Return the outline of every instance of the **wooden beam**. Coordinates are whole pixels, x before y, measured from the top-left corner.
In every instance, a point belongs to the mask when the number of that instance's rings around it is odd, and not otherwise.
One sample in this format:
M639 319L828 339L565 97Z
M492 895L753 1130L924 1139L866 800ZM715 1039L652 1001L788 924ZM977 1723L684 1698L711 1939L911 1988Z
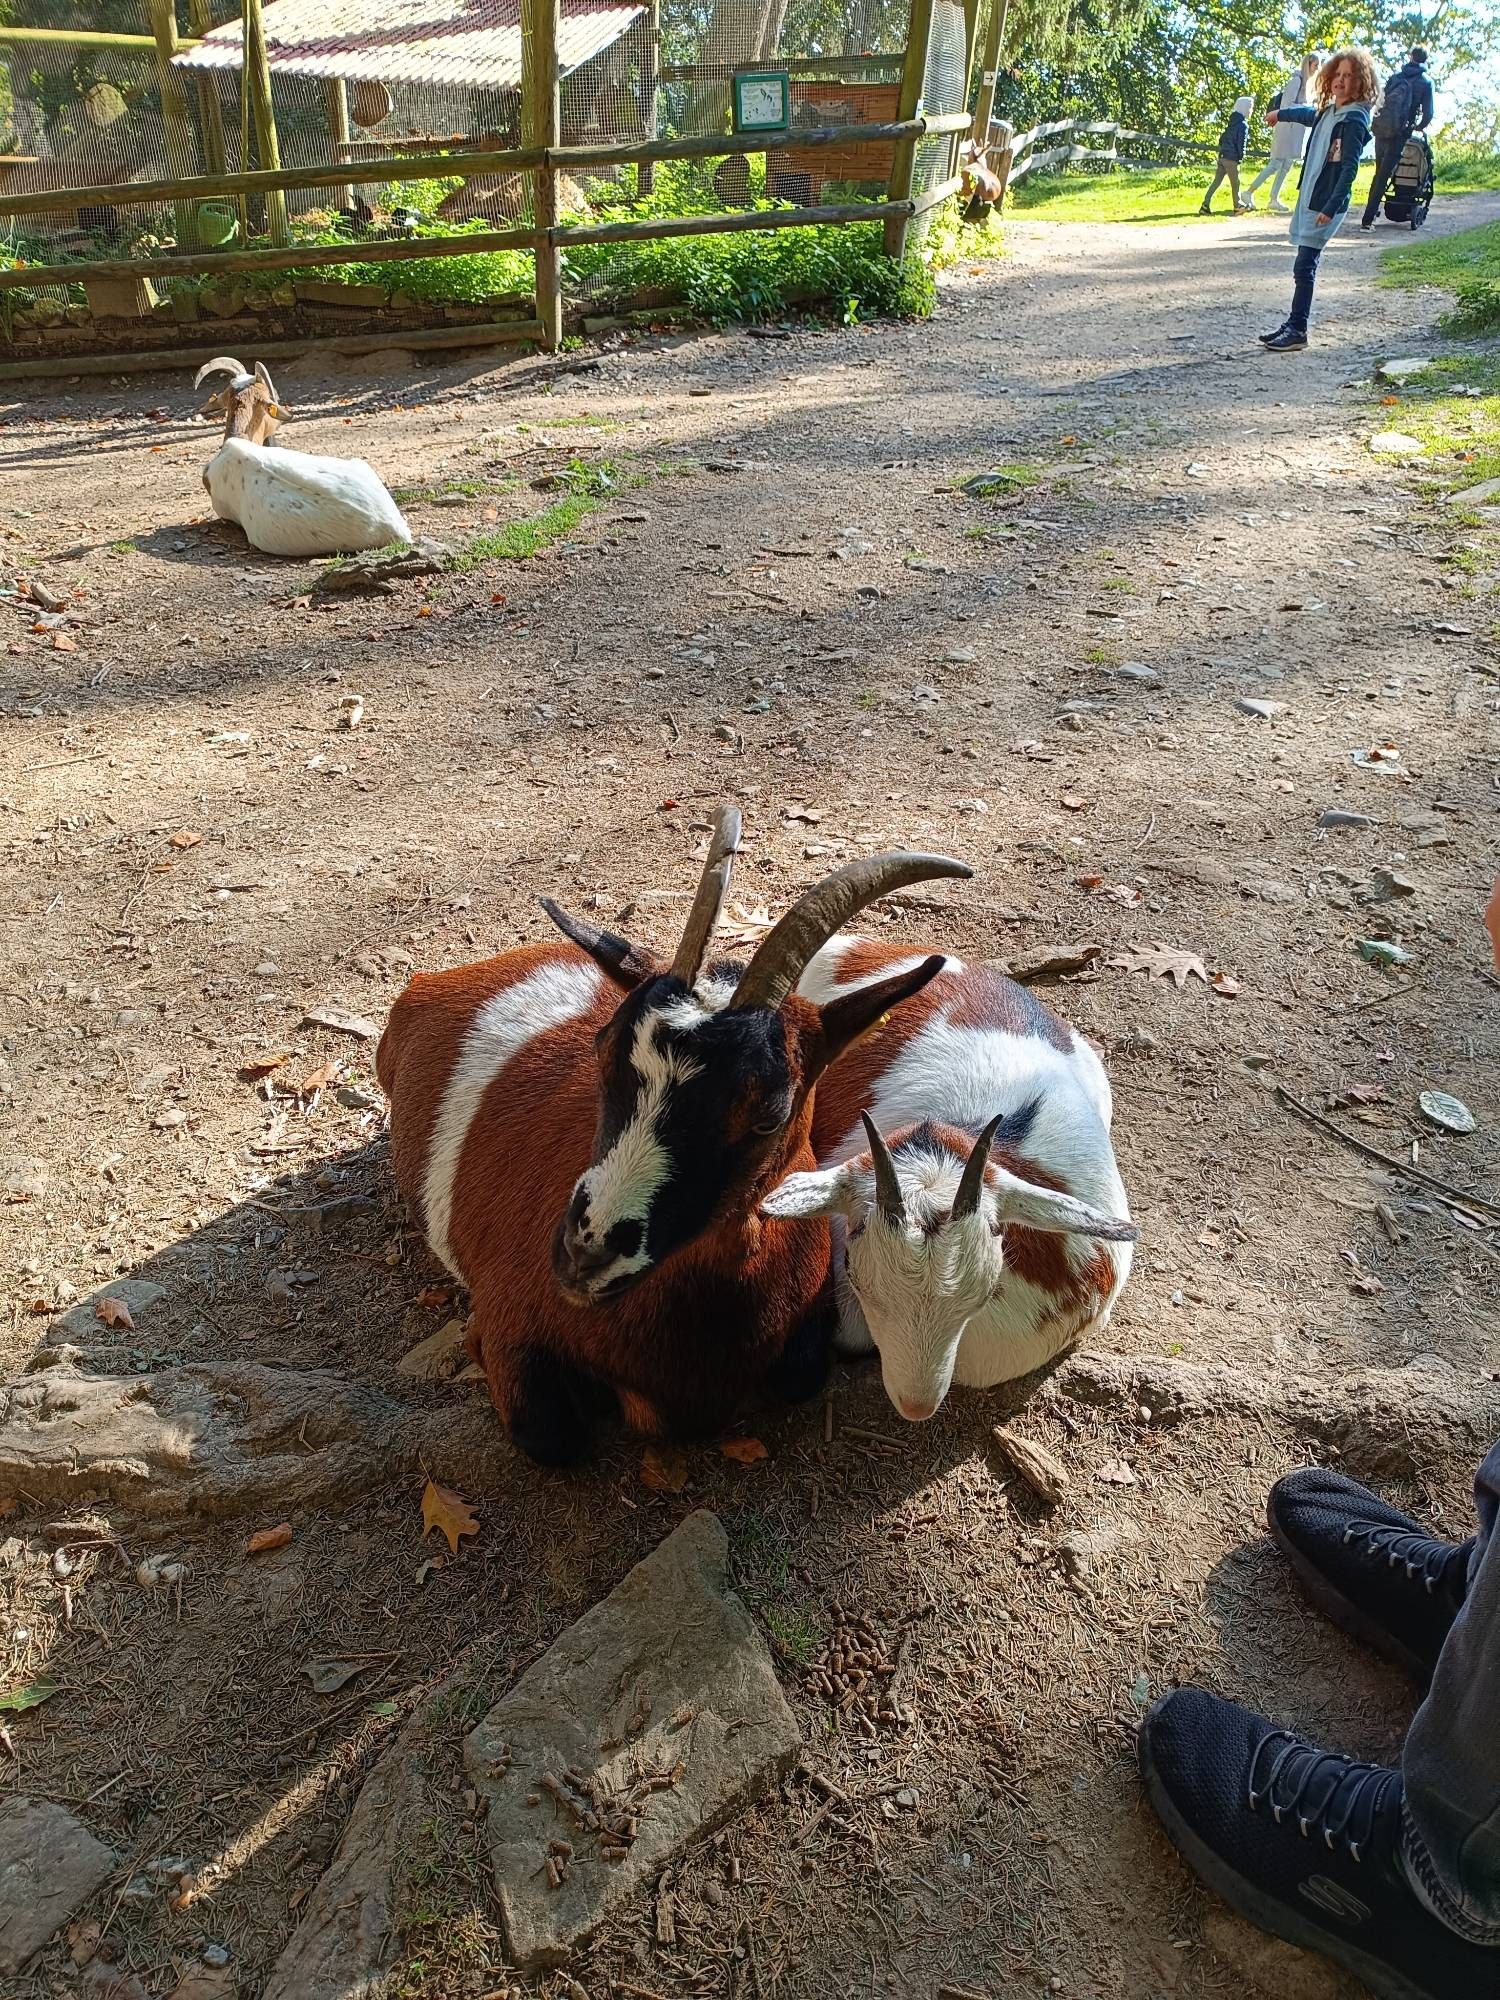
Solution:
M987 19L981 64L981 81L973 123L973 139L980 148L987 148L997 86L999 57L1007 24L1010 0L990 0L990 11Z
M532 171L536 313L545 328L544 343L549 352L559 350L562 338L562 305L560 263L554 234L557 222L557 169L551 156L560 139L559 73L558 68L559 0L521 0L522 35L521 134L523 145L542 150L543 161Z
M264 342L239 347L236 357L247 361L296 358L306 354L357 355L395 348L418 350L483 346L542 340L543 329L538 319L403 331L388 330L378 334ZM40 356L36 360L0 363L0 380L191 369L218 355L219 347L202 347L150 352Z
M222 175L228 171L228 155L216 71L198 71L193 74L198 107L202 153L207 173ZM188 0L188 19L196 37L206 33L210 25L207 0ZM178 48L191 47L197 44L179 39Z
M809 226L814 224L872 221L910 220L916 206L910 199L903 201L821 205L632 223L592 224L558 227L552 234L560 245L640 241Z
M250 89L250 115L254 124L258 157L263 171L279 172L281 165L261 0L243 0L244 62L241 80L241 90ZM279 187L266 192L267 230L274 243L288 243L290 238L285 194Z
M339 158L342 150L351 144L351 130L347 84L342 77L331 77L326 80L326 112L333 157ZM330 184L335 192L348 192L351 184L345 180Z
M180 49L174 0L147 0L156 54L164 141L168 160L176 176L188 177L199 163L183 73L172 66L172 58ZM192 202L182 201L174 204L174 230L178 245L191 251L198 246L197 208Z
M127 50L138 53L153 51L157 45L154 34L117 33L103 32L87 29L60 29L7 26L0 27L0 45L78 46L100 50ZM179 48L186 49L198 46L197 40L182 39L178 44Z
M643 30L645 40L645 56L643 66L643 81L645 101L645 137L654 141L660 136L661 32L661 0L650 0ZM638 196L646 196L654 189L654 164L642 161L638 166Z
M934 0L911 0L908 34L898 106L898 121L915 120L920 106L930 40ZM889 199L894 203L910 204L914 177L916 140L908 139L897 143L888 186ZM905 256L909 229L909 215L892 217L885 225L885 250L897 260Z
M0 291L39 288L123 277L166 278L216 274L255 274L357 262L386 263L452 255L467 255L532 248L534 232L520 227L505 230L429 238L402 238L370 242L352 239L346 243L319 246L295 245L257 250L219 250L151 259L100 260L45 266L0 267Z

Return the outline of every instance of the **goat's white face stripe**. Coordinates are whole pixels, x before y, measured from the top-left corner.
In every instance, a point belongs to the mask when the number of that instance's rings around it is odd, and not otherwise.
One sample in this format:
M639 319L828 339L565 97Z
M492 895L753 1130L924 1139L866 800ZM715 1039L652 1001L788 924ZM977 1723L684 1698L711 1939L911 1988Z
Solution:
M639 1246L590 1276L590 1290L600 1290L647 1267L652 1261L647 1248L647 1225L653 1200L669 1176L671 1160L657 1139L657 1119L670 1089L699 1075L702 1065L674 1050L659 1027L684 1028L704 1019L702 1009L691 999L679 999L663 1009L645 1013L636 1025L629 1059L640 1083L632 1116L604 1158L588 1168L576 1185L586 1198L584 1241L600 1243L619 1222L634 1221L642 1225Z
M450 1239L454 1182L465 1140L486 1089L518 1050L540 1033L587 1013L598 995L603 976L596 966L562 961L545 965L517 984L494 996L479 1010L460 1049L435 1122L423 1183L423 1208L427 1236L433 1251L460 1277Z

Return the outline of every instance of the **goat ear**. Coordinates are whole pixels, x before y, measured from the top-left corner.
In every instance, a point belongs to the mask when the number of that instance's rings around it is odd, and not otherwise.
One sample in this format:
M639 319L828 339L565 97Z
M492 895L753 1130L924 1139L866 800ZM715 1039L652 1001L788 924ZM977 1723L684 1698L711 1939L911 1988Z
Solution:
M795 1173L787 1176L760 1203L761 1216L778 1219L804 1219L849 1212L855 1205L855 1181L850 1166L846 1164L829 1170Z
M928 957L920 965L831 1000L820 1008L821 1047L809 1052L808 1082L865 1034L874 1029L889 1011L921 990L944 968L945 958L939 954Z
M660 967L652 955L617 934L608 932L570 915L551 899L545 897L540 899L542 909L565 936L593 959L615 984L628 992L659 971Z
M1000 1223L1013 1222L1047 1233L1080 1234L1107 1241L1134 1242L1140 1234L1136 1225L1125 1217L1110 1217L1071 1196L1022 1179L1003 1168L992 1168L991 1184L997 1192L997 1218Z

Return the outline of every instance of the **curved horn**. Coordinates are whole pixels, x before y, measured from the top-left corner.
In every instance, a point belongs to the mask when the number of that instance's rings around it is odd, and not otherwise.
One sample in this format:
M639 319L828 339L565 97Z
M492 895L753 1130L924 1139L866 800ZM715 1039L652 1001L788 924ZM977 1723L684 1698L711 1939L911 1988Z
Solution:
M671 972L691 988L699 977L708 948L718 925L728 891L734 856L740 846L742 817L736 806L725 804L718 811L704 867L683 934L672 963Z
M861 1113L862 1120L873 1160L877 1210L886 1222L900 1227L906 1220L904 1201L894 1160L881 1134L868 1113Z
M194 379L195 389L201 386L207 377L215 373L226 372L236 377L243 376L246 372L241 362L233 358L221 356L206 362L199 370Z
M794 987L812 957L843 925L879 896L920 881L943 878L970 879L974 871L963 862L930 853L895 852L852 860L804 893L762 940L742 978L730 1006L778 1008Z
M265 389L273 402L279 401L270 373L263 362L258 361L254 367L254 373Z
M990 1121L981 1132L967 1160L949 1218L955 1220L975 1214L979 1211L990 1150L997 1131L1006 1115L1002 1112Z

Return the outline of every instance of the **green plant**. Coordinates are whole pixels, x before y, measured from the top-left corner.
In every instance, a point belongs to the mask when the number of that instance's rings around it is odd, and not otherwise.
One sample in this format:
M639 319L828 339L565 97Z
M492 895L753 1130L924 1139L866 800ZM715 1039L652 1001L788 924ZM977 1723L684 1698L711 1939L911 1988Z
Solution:
M506 523L500 528L474 537L453 552L448 566L460 574L491 560L526 561L566 536L609 498L640 481L641 474L624 471L614 460L587 462L573 458L560 477L566 491L563 497L537 514Z

